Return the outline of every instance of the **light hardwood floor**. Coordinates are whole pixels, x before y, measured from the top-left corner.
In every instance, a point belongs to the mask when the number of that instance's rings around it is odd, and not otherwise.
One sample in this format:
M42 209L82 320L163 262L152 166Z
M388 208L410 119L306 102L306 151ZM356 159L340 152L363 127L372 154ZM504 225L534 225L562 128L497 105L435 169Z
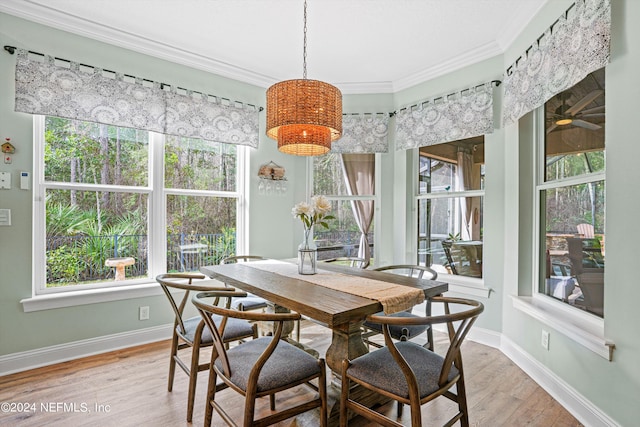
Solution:
M0 426L115 426L199 426L203 425L207 372L200 372L192 425L186 422L187 377L178 369L172 393L167 391L169 341L164 341L0 377L0 402L9 402L14 412L7 412L5 404L0 412ZM577 420L498 350L468 341L463 346L471 426L582 426ZM304 321L302 329L302 341L323 354L330 342L330 330ZM442 425L453 411L453 404L446 399L441 398L423 407L423 419L428 420L425 425ZM242 401L237 393L228 390L217 395L241 417ZM292 392L277 394L277 406L297 400L303 393L312 393L306 388L300 387ZM375 425L361 420L352 420L349 425L353 427L362 427ZM395 405L389 404L379 409L384 412L395 414ZM444 345L445 336L437 334L436 351ZM226 425L214 414L213 427ZM260 411L269 411L266 397L259 407ZM291 421L279 423L281 427L298 425ZM408 407L402 419L409 423Z

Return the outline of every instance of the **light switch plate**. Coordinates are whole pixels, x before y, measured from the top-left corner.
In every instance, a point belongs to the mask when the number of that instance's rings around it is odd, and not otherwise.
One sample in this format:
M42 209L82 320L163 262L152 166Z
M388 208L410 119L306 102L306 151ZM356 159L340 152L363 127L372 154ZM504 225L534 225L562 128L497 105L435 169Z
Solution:
M0 189L10 189L11 187L11 173L9 172L0 172Z
M10 226L11 224L11 210L9 209L0 209L0 226Z

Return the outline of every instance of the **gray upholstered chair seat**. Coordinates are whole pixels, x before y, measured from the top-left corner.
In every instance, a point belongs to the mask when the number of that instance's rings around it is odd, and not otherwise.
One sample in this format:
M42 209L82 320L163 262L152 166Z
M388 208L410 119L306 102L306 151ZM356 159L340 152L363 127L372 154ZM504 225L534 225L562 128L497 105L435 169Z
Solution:
M402 371L391 355L388 348L384 347L354 359L348 369L348 373L351 377L362 380L378 388L409 399L409 391L406 381L399 381L398 378L404 378ZM412 369L416 377L420 393L420 398L426 397L440 388L437 382L444 361L443 357L413 342L401 342L394 344ZM459 371L453 366L447 379L451 381L457 377Z
M390 334L392 338L400 340L403 335L403 329L407 330L406 337L407 339L411 339L427 331L431 327L428 325L407 325L403 326L397 325L389 325ZM367 328L382 334L382 325L380 324L366 321L363 325ZM391 317L401 317L405 318L416 317L421 317L408 312L400 312L389 315ZM384 312L380 312L375 315L383 316Z
M243 311L255 310L267 307L267 301L262 298L252 294L248 294L246 298L232 299L231 306L232 309Z
M258 426L268 426L311 410L318 408L320 416L320 426L327 427L327 403L325 361L321 358L317 359L299 348L282 339L285 322L300 321L300 313L274 313L254 311L242 311L229 308L232 299L248 297L244 292L213 291L198 293L192 300L212 334L214 350L211 354L211 365L204 425L210 427L214 409L228 425ZM272 335L248 341L231 348L224 343L219 328L213 320L212 314L232 319L241 319L252 322L264 322L272 325ZM275 393L307 384L319 393L312 393L306 400L303 394L295 403L286 404L284 409L277 411ZM244 395L244 413L241 420L236 416L230 416L226 409L227 403L219 398L219 392L229 389ZM256 399L269 395L270 410L266 415L256 411ZM229 407L237 408L236 403ZM317 380L317 385L310 383Z
M301 381L319 373L320 367L317 359L300 349L284 341L280 340L274 352L262 369L257 384L257 392L275 389ZM249 375L257 360L272 340L272 337L263 337L242 344L227 351L232 374L229 380L241 389L246 390ZM218 358L215 363L217 369L222 369L222 362Z
M228 318L225 329L223 339L225 342L239 339L240 338L250 337L254 335L254 330L252 326L249 322L240 319ZM202 318L198 316L183 321L185 329L185 333L183 335L180 331L180 327L178 325L176 328L177 333L189 342L193 342L195 331ZM213 339L210 331L206 326L202 332L201 345L207 345L212 343ZM212 315L213 320L216 325L220 325L222 317L218 315Z

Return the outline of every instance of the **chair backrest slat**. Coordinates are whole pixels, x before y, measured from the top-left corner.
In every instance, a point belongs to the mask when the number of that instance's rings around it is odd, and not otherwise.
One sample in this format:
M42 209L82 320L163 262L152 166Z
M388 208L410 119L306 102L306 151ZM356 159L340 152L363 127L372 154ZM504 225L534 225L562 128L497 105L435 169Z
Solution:
M441 386L447 383L452 366L461 366L460 348L465 338L477 318L483 312L484 307L480 302L468 299L436 296L432 298L432 303L442 303L444 307L444 314L433 316L399 317L379 315L370 315L366 320L382 324L385 343L395 360L404 372L409 367L398 350L390 332L389 325L403 326L418 325L430 325L446 323L449 339L449 344L444 358L444 362L439 377L439 385ZM450 304L466 306L470 307L461 311L451 312ZM412 374L406 375L409 385L415 381L411 380Z
M205 280L206 276L196 273L165 273L157 276L156 280L160 285L170 303L175 316L174 323L174 327L179 326L181 333L185 334L185 328L183 320L183 313L190 295L190 291L223 290L229 291L234 289L218 286L220 282L213 280ZM171 289L181 290L185 291L180 303L178 304L174 295L171 291ZM192 281L198 280L197 284Z
M226 348L223 338L227 319L231 318L242 319L257 322L274 322L272 342L264 351L256 363L251 375L258 375L263 366L276 348L278 342L282 336L285 321L299 320L301 316L297 313L269 313L253 311L240 311L228 308L231 298L240 298L248 296L246 292L230 291L226 289L203 292L193 295L192 301L205 321L207 327L211 330L214 343L214 348L222 363L225 376L230 377L232 373ZM218 326L213 322L211 315L219 315L223 319ZM213 303L206 303L209 299L213 299Z

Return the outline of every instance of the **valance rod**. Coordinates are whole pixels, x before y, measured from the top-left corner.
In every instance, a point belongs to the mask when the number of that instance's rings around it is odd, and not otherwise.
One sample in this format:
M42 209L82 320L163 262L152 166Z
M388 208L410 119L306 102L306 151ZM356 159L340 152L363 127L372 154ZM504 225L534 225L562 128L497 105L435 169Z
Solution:
M233 101L227 98L202 93L202 92L190 90L175 85L175 89L198 94L204 96L208 96L234 103L256 107L255 105L239 101ZM5 45L4 50L13 55L17 48L14 46ZM28 53L44 57L48 55L38 52L27 50ZM74 62L63 58L54 57L55 60L62 61L70 64ZM173 85L159 82L161 89L168 87L174 87ZM96 69L96 67L87 64L79 63L80 66ZM155 81L144 78L140 78L142 81L150 83L156 83ZM139 78L129 74L122 74L123 76L134 79ZM108 69L102 69L106 72L116 74L116 72ZM259 111L263 111L264 107L257 107Z
M411 105L389 113L390 117L392 117L400 111L417 107L429 101L430 100L425 100ZM446 99L451 96L466 91L472 88L467 88L469 89L465 89L444 95L432 98L433 102L441 99ZM489 83L498 87L502 83L501 80L493 80ZM480 84L473 87L473 88L480 87L486 84L487 83Z
M383 112L373 112L375 113L367 112L355 112L347 113L343 112L342 116L358 116L363 115L368 116L389 115L389 117L391 117L396 113L394 112L389 112L391 113Z
M507 75L511 75L513 72L513 67L517 65L519 61L523 59L524 56L528 55L533 47L532 43L525 51L524 55L519 56L513 63L512 65L507 68L506 73ZM535 44L539 44L541 39L547 34L547 31L552 34L554 26L561 20L558 18L549 26L547 30L543 32L541 36L536 39ZM561 16L562 17L567 18L570 10L576 6L576 4L574 1L565 11Z

